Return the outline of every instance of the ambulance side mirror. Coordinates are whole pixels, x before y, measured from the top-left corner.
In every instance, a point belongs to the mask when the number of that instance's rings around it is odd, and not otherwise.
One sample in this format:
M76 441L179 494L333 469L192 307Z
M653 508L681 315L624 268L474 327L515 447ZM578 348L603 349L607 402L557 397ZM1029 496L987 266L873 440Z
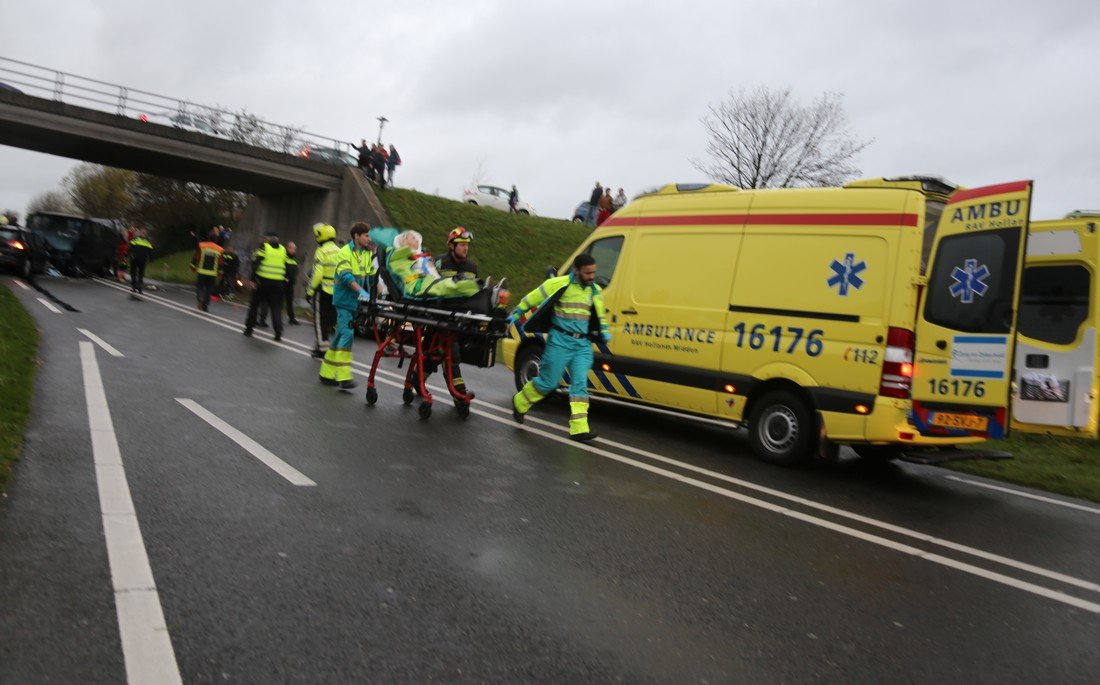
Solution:
M551 278L557 276L557 271L556 267L552 266L548 266L546 272L546 278Z

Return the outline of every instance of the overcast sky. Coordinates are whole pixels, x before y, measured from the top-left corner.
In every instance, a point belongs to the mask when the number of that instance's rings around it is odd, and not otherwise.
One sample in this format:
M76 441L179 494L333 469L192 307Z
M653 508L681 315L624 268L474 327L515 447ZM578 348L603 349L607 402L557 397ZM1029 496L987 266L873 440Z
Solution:
M345 140L377 137L379 114L388 118L382 139L397 146L403 159L396 184L457 199L482 165L485 182L518 185L521 196L545 216L567 217L598 180L632 195L644 187L666 182L703 180L690 161L704 152L702 115L733 88L792 88L795 97L808 103L826 90L842 93L852 133L875 141L856 159L863 176L933 173L969 186L1027 178L1036 179L1034 218L1055 218L1072 209L1100 208L1100 86L1100 3L1096 0L906 2L849 0L809 1L610 3L592 1L300 2L204 2L0 0L4 29L1 56L201 103L220 105ZM0 148L0 207L23 211L32 196L55 188L75 161L12 148Z

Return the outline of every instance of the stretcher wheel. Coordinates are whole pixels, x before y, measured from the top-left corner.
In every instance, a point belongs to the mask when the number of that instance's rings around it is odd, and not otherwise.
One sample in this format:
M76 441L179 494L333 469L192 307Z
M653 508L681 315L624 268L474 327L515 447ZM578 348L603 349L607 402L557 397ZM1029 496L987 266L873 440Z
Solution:
M418 412L421 419L426 419L430 418L432 410L432 405L427 402L422 402L418 408Z
M458 399L454 400L455 406L460 418L465 419L469 417L470 413L470 405L462 400Z
M369 405L373 405L377 402L378 394L376 388L372 387L368 387L366 391L366 401Z
M406 388L403 390L402 399L404 404L407 405L411 404L415 396L414 391L410 388Z

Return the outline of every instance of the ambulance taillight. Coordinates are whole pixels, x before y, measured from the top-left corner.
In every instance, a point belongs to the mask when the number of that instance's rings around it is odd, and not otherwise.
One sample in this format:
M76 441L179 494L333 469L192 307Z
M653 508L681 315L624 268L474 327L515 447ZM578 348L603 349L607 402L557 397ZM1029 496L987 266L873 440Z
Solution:
M904 399L910 398L911 383L913 374L913 362L915 343L914 332L906 329L889 327L887 337L887 344L879 392L883 396Z

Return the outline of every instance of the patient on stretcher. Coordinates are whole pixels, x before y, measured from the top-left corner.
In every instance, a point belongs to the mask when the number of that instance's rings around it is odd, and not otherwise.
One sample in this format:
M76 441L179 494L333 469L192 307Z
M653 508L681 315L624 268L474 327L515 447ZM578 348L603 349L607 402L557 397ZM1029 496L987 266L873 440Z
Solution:
M377 245L387 246L383 262L394 284L400 291L396 295L409 299L463 299L475 296L483 290L483 284L476 280L441 277L435 268L431 255L423 250L421 234L411 230L400 232L391 228L376 228L371 231L371 240Z

